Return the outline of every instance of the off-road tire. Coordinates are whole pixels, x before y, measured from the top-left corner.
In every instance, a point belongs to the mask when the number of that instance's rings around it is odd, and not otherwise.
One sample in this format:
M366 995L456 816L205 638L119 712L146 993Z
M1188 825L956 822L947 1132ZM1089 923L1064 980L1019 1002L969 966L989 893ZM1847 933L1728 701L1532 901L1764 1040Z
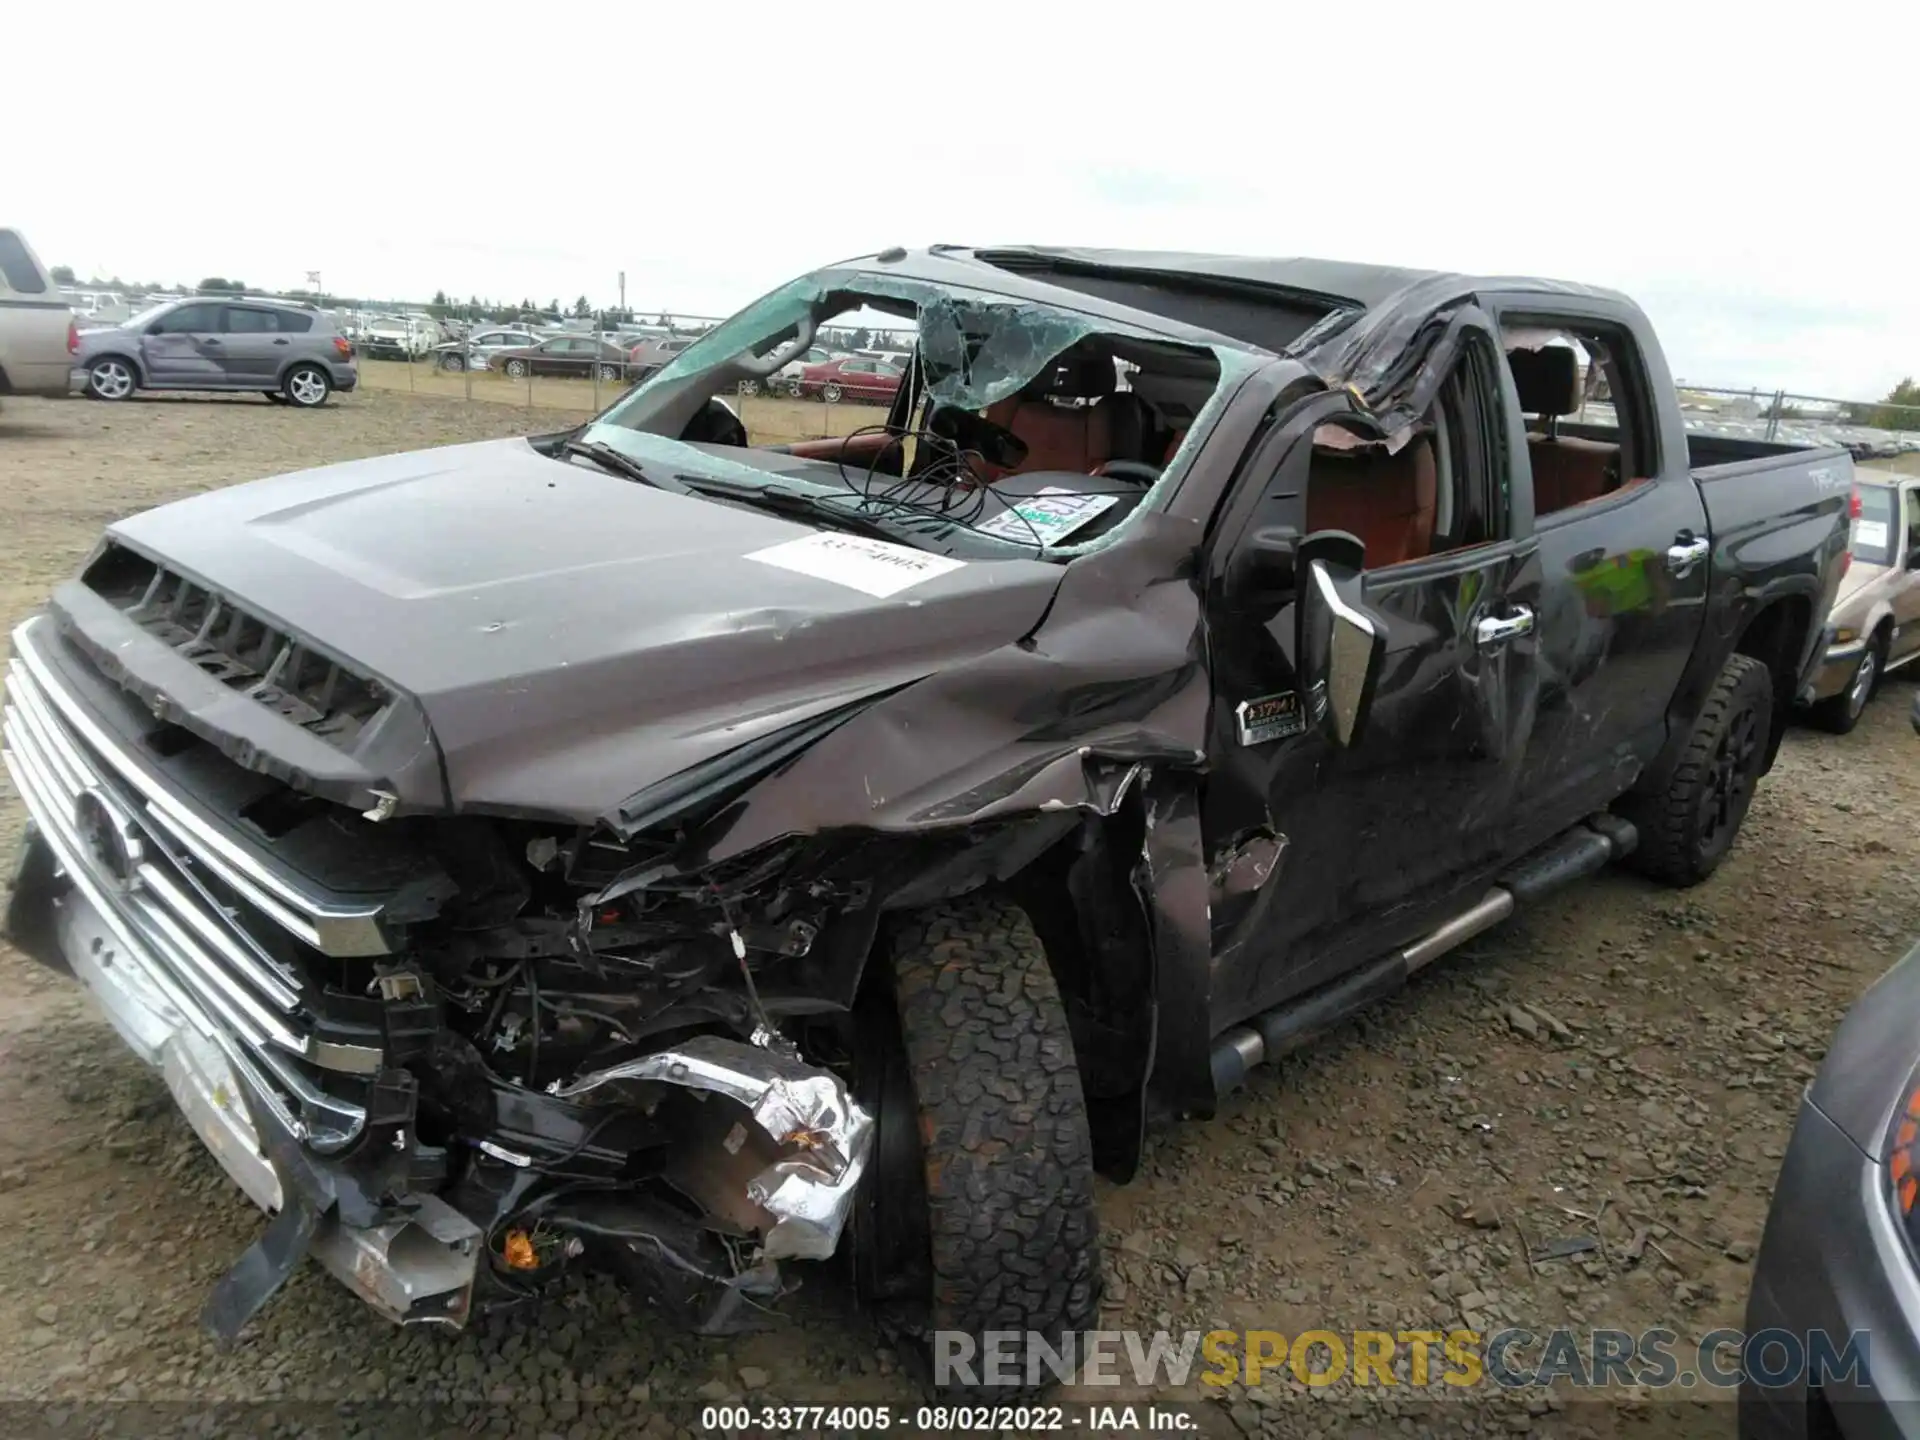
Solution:
M1665 789L1657 794L1636 796L1620 808L1639 828L1639 841L1630 863L1643 874L1678 888L1694 885L1711 875L1728 852L1743 820L1768 753L1774 716L1775 697L1772 676L1762 661L1736 654L1728 659L1707 695ZM1734 769L1741 784L1729 800L1724 794L1729 778L1727 764L1735 747L1740 751Z
M1881 628L1870 639L1845 686L1839 693L1810 707L1808 712L1810 720L1818 727L1834 734L1845 735L1856 727L1878 689L1884 674L1888 634ZM1859 693L1860 666L1872 665L1864 693Z
M918 1111L934 1283L924 1330L962 1331L975 1336L977 1368L988 1331L1039 1332L1058 1348L1062 1334L1094 1329L1101 1290L1089 1121L1064 1007L1040 941L1024 911L1004 898L976 894L919 912L893 932L891 954L895 1001ZM1015 1391L996 1386L995 1399L1010 1399Z

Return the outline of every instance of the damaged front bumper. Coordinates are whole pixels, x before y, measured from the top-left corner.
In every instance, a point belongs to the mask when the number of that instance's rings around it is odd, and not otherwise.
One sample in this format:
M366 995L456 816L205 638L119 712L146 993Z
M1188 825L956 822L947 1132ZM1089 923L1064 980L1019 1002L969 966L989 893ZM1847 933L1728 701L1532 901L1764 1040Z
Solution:
M477 1283L484 1292L490 1247L485 1226L432 1191L392 1188L393 1178L420 1170L406 1089L370 1106L361 1141L340 1156L319 1155L280 1120L268 1086L242 1047L177 984L165 963L147 949L77 854L35 824L28 833L7 916L7 933L32 956L83 981L129 1047L161 1075L185 1119L237 1186L276 1220L215 1289L203 1318L216 1334L229 1339L268 1301L306 1254L394 1323L462 1327L473 1313ZM745 1301L762 1304L780 1294L777 1260L830 1258L838 1247L869 1157L874 1122L839 1079L780 1047L698 1035L674 1047L582 1078L551 1095L564 1101L629 1084L670 1086L701 1102L720 1096L734 1104L713 1109L713 1125L694 1129L675 1172L680 1188L727 1222L718 1231L658 1208L596 1196L588 1204L547 1210L544 1219L569 1239L568 1255L590 1254L693 1329L720 1333L738 1327ZM474 1146L484 1162L526 1175L531 1158L482 1138ZM757 1263L743 1267L722 1233L759 1237Z
M236 1184L274 1220L214 1289L203 1318L216 1335L232 1339L309 1255L391 1321L458 1327L487 1305L520 1300L573 1260L614 1270L681 1323L702 1331L740 1328L757 1302L780 1293L779 1259L828 1257L839 1243L867 1158L873 1123L836 1076L807 1064L778 1035L747 1042L708 1034L538 1092L497 1079L471 1087L474 1103L494 1118L422 1137L419 1066L435 1060L407 1027L438 1006L416 986L396 985L382 1025L346 1043L324 1021L341 976L340 914L311 905L250 857L103 725L34 646L17 635L5 717L6 764L31 818L6 916L6 937L25 953L84 982L131 1049L161 1074L184 1116ZM646 1181L659 1189L619 1188L620 1157L599 1154L591 1143L609 1116L649 1134ZM241 922L243 909L254 928L280 926L311 948L302 966L288 965ZM503 1242L522 1225L542 1240L536 1266L519 1265ZM609 1162L591 1188L569 1184L575 1161ZM408 979L405 957L380 962L390 980Z
M283 1121L254 1060L176 977L87 864L70 829L53 830L38 812L18 868L7 919L7 935L42 962L68 969L90 989L106 1017L134 1052L159 1072L191 1127L239 1188L264 1210L283 1217L225 1279L206 1313L211 1327L229 1337L252 1316L307 1254L391 1321L459 1327L469 1316L482 1237L478 1226L432 1193L407 1193L388 1206L370 1206L365 1161L316 1155ZM369 1118L388 1149L406 1149L405 1131Z

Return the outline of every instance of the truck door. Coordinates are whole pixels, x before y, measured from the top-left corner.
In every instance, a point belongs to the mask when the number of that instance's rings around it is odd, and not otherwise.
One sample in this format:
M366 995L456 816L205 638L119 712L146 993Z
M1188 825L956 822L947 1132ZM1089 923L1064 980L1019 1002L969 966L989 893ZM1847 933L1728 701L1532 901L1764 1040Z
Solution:
M1704 503L1690 470L1683 439L1666 438L1658 405L1672 404L1673 386L1637 312L1603 299L1527 295L1493 300L1508 364L1503 378L1517 433L1525 426L1514 460L1529 487L1542 577L1539 708L1521 775L1515 830L1528 845L1544 840L1618 795L1666 741L1668 709L1698 640L1708 590L1710 545Z
M142 365L150 383L157 387L216 388L227 383L222 357L222 306L211 301L184 305L167 312L150 325L141 339Z
M1500 428L1497 347L1490 329L1480 329L1458 356L1423 421L1395 445L1374 433L1346 395L1319 396L1262 448L1288 442L1277 463L1255 459L1238 484L1265 488L1262 497L1230 499L1210 566L1208 624L1214 699L1202 821L1213 881L1214 1025L1222 1027L1425 933L1473 899L1505 848L1505 829L1533 714L1538 573L1529 542L1516 534ZM1314 536L1343 530L1365 543L1358 599L1385 631L1384 653L1361 734L1343 746L1321 721L1330 697L1303 677L1293 621L1299 593L1277 592L1278 609L1244 602L1228 550L1256 543L1260 534ZM1252 513L1237 537L1227 534L1235 515Z

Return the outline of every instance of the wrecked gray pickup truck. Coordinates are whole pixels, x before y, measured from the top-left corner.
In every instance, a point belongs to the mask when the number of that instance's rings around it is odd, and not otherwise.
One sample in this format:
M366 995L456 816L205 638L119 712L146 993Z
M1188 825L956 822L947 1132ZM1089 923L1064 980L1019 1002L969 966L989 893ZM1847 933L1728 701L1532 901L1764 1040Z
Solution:
M393 1320L448 1325L537 1294L574 1266L608 1267L681 1323L717 1332L752 1322L809 1261L842 1258L861 1294L897 1333L1081 1330L1097 1316L1094 1174L1130 1175L1152 1115L1206 1112L1246 1074L1540 893L1623 855L1675 884L1702 879L1726 852L1815 654L1845 549L1851 472L1845 452L1690 453L1661 353L1638 309L1605 291L1300 261L949 248L848 261L764 297L577 431L346 463L202 495L123 521L15 638L7 689L7 763L34 819L7 917L13 943L84 981L233 1177L274 1218L209 1297L207 1323L231 1337L309 1253ZM893 408L837 439L758 446L719 397L777 371L837 318L878 313L919 337ZM1580 419L1604 383L1609 424Z

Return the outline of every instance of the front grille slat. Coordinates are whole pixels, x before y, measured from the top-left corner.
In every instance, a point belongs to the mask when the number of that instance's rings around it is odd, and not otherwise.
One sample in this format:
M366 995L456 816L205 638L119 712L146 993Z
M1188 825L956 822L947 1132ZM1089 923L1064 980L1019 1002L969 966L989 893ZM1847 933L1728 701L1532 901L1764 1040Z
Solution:
M43 657L35 656L31 622L15 633L15 659L9 667L4 721L5 759L26 806L64 872L170 1004L224 1052L288 1129L318 1150L333 1151L352 1143L366 1125L364 1107L325 1088L347 1071L368 1076L379 1069L380 1053L322 1042L313 1026L325 987L268 951L255 934L258 926L281 926L316 951L328 936L324 925L351 919L377 930L378 910L349 910L304 894L256 863L136 761L54 680ZM102 814L112 840L100 836Z
M185 657L212 678L241 692L341 749L349 748L363 729L388 705L390 697L376 681L331 661L317 667L305 666L301 640L248 611L244 606L122 546L112 544L83 577L90 588L121 610L133 623ZM308 685L310 667L317 684Z

